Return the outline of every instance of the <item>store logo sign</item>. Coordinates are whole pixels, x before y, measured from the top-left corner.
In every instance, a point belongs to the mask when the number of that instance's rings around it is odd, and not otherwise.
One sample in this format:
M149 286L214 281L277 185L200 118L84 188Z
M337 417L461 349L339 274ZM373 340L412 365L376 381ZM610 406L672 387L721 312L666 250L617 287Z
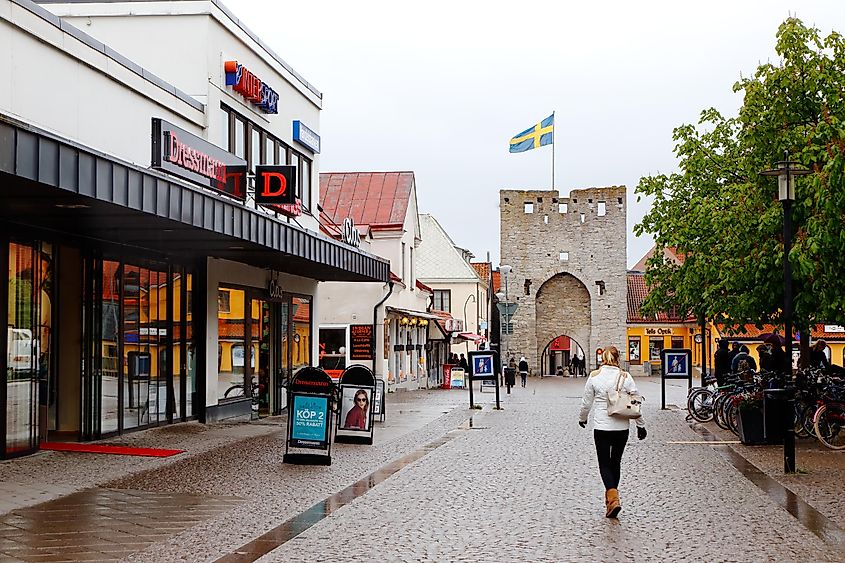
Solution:
M341 237L343 242L357 248L360 247L360 234L351 218L347 217L343 222L341 233Z
M254 168L256 173L255 194L255 202L261 204L294 204L296 200L295 194L296 186L296 167L288 165L259 165Z
M298 119L293 122L293 140L303 146L315 153L320 153L321 143L320 136L315 132L303 124Z
M234 91L240 94L249 101L255 104L265 113L278 114L278 101L279 97L278 93L261 80L246 68L235 61L228 61L224 62L225 80L226 86L232 86Z

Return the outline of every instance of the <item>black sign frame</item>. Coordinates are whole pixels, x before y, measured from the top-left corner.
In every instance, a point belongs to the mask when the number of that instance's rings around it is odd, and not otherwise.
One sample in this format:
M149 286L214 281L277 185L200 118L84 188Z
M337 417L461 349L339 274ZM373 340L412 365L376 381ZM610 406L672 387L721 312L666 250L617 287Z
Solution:
M187 131L161 118L152 118L151 167L164 172L241 201L245 203L247 192L247 165L246 161Z
M681 380L686 379L688 382L688 389L691 389L693 385L692 366L692 353L691 349L682 348L676 349L670 348L661 350L661 409L665 411L665 383L667 379L674 380Z
M342 403L345 389L353 389L353 394L362 389L368 393L370 405L368 411L368 424L366 430L355 430L342 427L341 404L338 410L337 426L334 439L335 443L355 443L372 445L373 441L374 427L374 412L372 404L375 393L376 381L373 372L369 367L358 364L353 364L344 369L338 381L339 393L339 399Z
M283 463L318 465L331 465L331 434L333 426L333 412L332 404L334 397L334 384L331 378L322 369L308 366L303 368L297 372L288 387L288 394L287 399L288 411L287 434L285 442L285 453L283 457ZM294 409L297 398L310 399L315 399L326 404L325 434L322 439L304 441L293 437L294 431L293 427L296 419ZM324 454L296 452L292 452L290 448L317 450L323 450Z
M351 324L349 335L350 354L349 355L350 361L370 361L374 360L375 355L374 336L373 325L369 324ZM366 343L361 335L356 341L356 328L366 333Z
M297 167L292 165L255 165L255 188L254 192L255 202L262 205L292 205L296 203L297 177ZM272 192L273 189L283 189L281 194ZM274 186L274 179L278 183L278 187Z
M465 376L468 380L470 408L475 408L474 403L473 389L475 380L493 380L495 388L496 409L501 410L499 384L501 373L501 365L498 351L494 350L477 350L468 352L469 373Z

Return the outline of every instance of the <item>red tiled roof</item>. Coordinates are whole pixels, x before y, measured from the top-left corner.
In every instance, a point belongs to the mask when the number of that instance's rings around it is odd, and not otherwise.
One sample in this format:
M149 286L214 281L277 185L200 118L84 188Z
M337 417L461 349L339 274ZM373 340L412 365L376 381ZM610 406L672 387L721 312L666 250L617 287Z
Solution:
M341 224L346 217L352 218L356 225L369 225L373 227L388 225L397 225L399 229L404 223L414 185L414 172L349 172L347 173L320 173L320 203L325 213L337 224Z
M415 283L417 288L423 291L426 291L433 294L433 289L418 280L417 279Z
M640 272L627 272L627 313L628 323L684 323L694 321L694 319L680 316L674 309L668 313L660 313L655 316L649 317L644 317L640 311L640 307L648 294L648 290L646 286L644 273Z
M390 274L390 281L397 282L403 282L402 278L398 276L398 275L391 271Z
M500 271L496 270L492 272L493 293L498 293L501 288L502 283L501 280L501 275Z
M469 264L474 268L480 279L486 283L490 282L490 276L492 269L492 265L488 262L473 262Z

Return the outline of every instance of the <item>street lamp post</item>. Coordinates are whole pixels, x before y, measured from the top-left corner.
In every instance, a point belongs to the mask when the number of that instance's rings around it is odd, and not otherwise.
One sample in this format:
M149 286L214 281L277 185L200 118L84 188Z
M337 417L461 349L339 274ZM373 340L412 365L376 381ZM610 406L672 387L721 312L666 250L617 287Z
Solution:
M790 257L792 232L792 203L795 199L794 184L794 176L810 175L811 171L800 167L799 163L790 161L788 151L784 150L784 160L776 163L776 168L760 172L765 176L776 176L778 180L778 199L782 202L784 214L783 225L783 244L784 302L783 311L785 346L785 363L783 367L786 377L787 385L792 383L792 346L793 342L792 325L793 302L792 289L792 278ZM787 396L786 415L786 426L784 436L784 473L795 473L794 398L789 392Z
M476 303L477 303L475 296L476 295L470 294L467 298L464 304L463 309L463 316L465 328L465 332L469 332L469 330L466 309L468 304L471 300ZM467 357L469 357L468 341L466 341Z
M504 324L501 330L501 339L505 341L505 354L502 360L503 364L507 362L509 358L509 338L505 339L505 335L511 334L510 325L512 313L509 302L508 283L508 277L512 270L512 267L508 265L500 265L499 270L504 278L504 286L505 290L503 295L501 292L497 293L497 299L505 304L504 311Z

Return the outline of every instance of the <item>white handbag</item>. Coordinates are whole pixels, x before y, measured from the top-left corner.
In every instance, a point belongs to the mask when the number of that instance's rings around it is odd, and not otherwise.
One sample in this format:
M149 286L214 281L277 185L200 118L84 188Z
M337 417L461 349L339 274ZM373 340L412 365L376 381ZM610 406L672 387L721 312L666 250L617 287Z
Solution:
M617 379L615 388L608 391L607 395L608 415L628 419L635 419L642 417L641 406L644 399L641 395L629 393L621 388L625 378L629 377L628 373L621 370Z

